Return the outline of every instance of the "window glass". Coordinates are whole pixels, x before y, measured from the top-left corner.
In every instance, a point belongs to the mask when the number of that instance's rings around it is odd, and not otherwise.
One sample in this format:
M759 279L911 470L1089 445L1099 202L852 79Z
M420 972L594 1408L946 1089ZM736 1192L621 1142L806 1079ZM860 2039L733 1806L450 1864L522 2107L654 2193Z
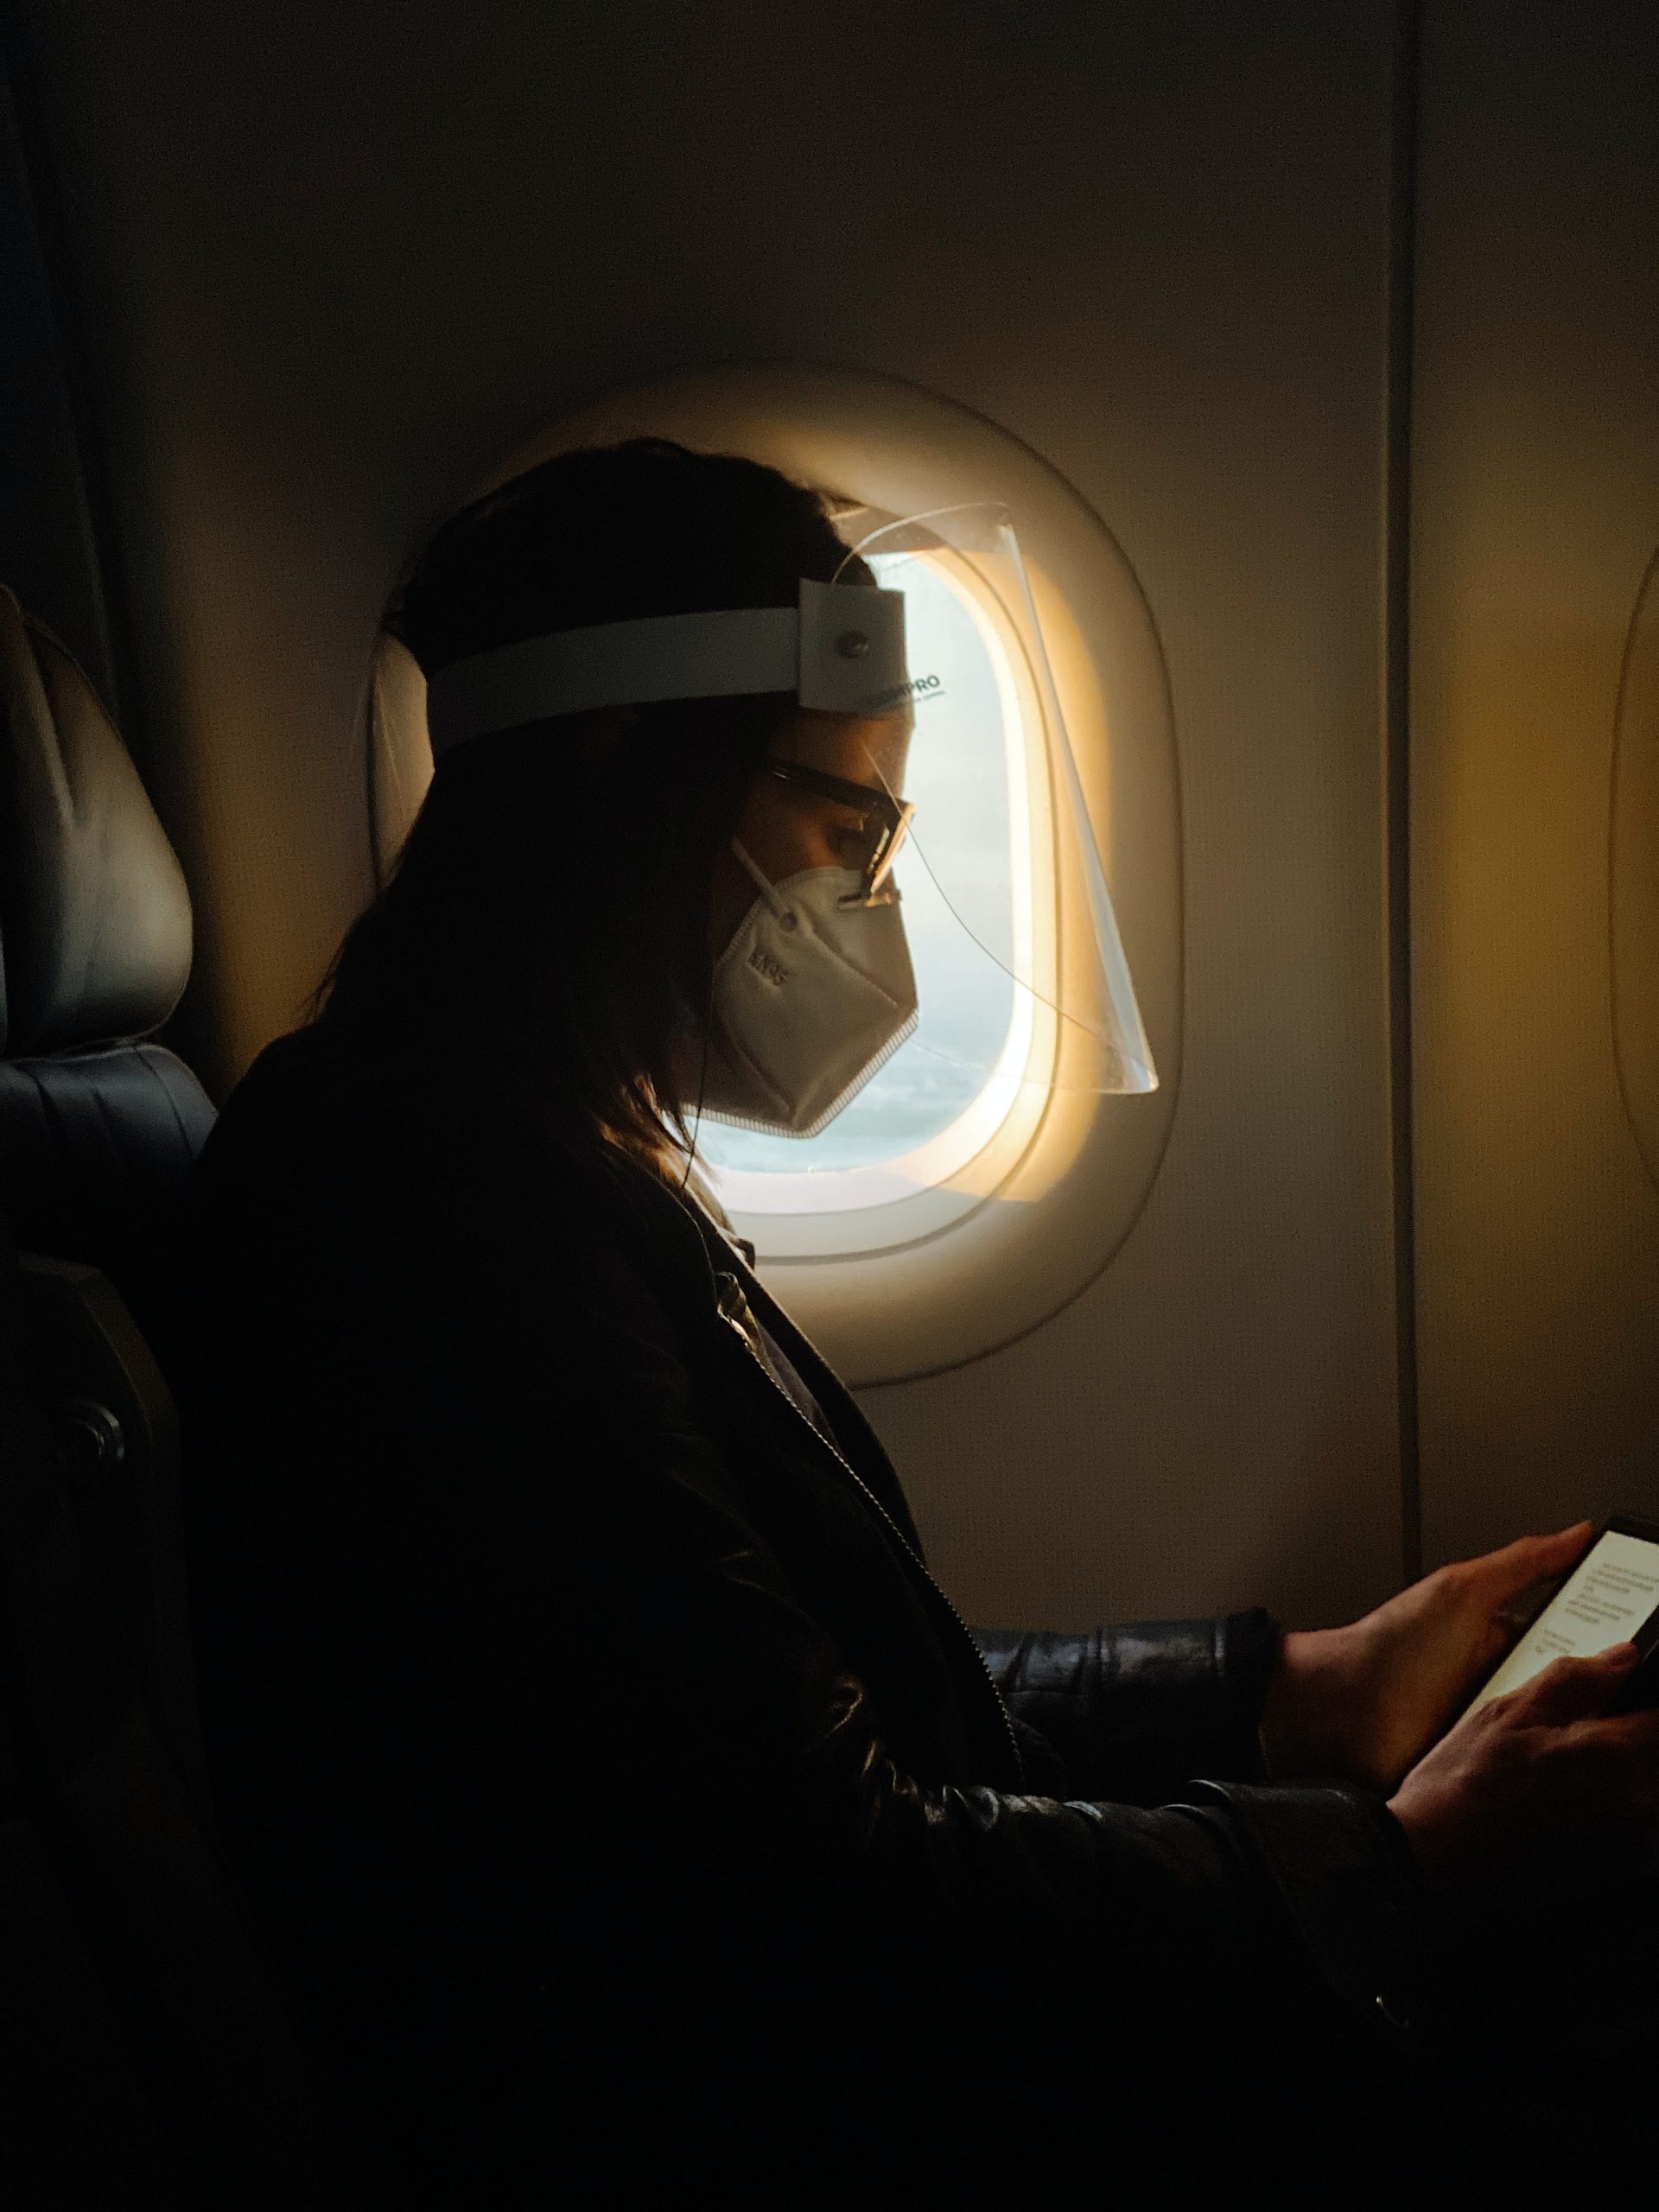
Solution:
M976 893L974 923L988 950L1007 967L1014 964L1015 885L1026 880L1010 849L1009 819L1024 819L1024 809L1008 805L1008 777L1026 774L1024 759L1010 760L998 707L1000 645L963 594L931 562L915 556L875 556L868 563L880 584L905 590L908 655L912 670L937 671L972 734L962 753L945 765L918 746L906 795L916 806L912 834L894 868L918 986L918 1027L846 1109L816 1137L804 1140L741 1129L705 1119L698 1133L698 1153L719 1192L721 1168L780 1178L788 1177L866 1168L906 1156L951 1128L973 1107L1008 1037L1014 1010L1014 982L976 955L948 911L927 865L928 851L951 851L950 881L960 883L971 868ZM744 1203L751 1211L765 1194L746 1182ZM817 1205L834 1206L835 1187L826 1185ZM862 1203L849 1176L845 1204Z

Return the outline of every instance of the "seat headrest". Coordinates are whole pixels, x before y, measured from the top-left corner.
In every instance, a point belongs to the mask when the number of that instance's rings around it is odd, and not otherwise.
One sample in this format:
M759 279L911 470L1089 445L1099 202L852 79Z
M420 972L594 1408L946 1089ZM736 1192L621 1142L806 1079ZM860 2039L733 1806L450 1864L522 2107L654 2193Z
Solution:
M183 874L122 741L85 675L60 643L0 585L0 955L5 993L0 1006L0 1049L16 1057L140 1037L159 1027L173 1012L188 976L192 949L191 909Z

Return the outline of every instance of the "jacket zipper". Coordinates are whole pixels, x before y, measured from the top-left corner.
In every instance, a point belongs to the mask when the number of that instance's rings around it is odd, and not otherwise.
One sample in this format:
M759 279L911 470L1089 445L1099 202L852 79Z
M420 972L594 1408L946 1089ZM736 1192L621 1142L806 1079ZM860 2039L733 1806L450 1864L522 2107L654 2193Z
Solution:
M721 1318L737 1335L760 1372L796 1418L805 1425L816 1440L830 1451L868 1504L880 1517L918 1574L960 1630L963 1641L974 1654L996 1708L1011 1756L1013 1774L1022 1783L1025 1777L1023 1758L1006 1707L988 1666L957 1609L880 1501L862 1479L832 1440L813 1424L770 1370L740 1319L728 1310L720 1285L730 1281L741 1298L741 1286L734 1276L715 1276L717 1307Z

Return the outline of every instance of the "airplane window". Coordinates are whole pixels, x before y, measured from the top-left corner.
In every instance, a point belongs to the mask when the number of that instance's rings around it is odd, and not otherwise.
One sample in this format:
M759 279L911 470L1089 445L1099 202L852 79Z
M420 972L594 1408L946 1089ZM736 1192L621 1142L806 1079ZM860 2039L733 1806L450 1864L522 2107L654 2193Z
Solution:
M804 1140L746 1130L703 1118L697 1128L697 1154L728 1209L746 1213L819 1213L859 1208L933 1185L959 1169L983 1147L1007 1111L1007 1087L988 1072L1030 1042L1014 1035L1015 991L1012 978L973 955L928 863L928 855L950 847L955 871L969 862L982 893L975 925L1007 969L1012 970L1015 935L1030 933L1033 880L1028 850L1014 852L1009 825L1029 813L1007 789L1028 773L1023 749L1006 741L998 699L1014 686L1003 647L963 587L926 558L874 555L869 563L880 584L905 592L906 634L913 664L928 668L953 695L972 749L941 772L938 754L921 747L906 794L916 806L912 835L894 866L918 986L918 1027L852 1102L818 1135Z

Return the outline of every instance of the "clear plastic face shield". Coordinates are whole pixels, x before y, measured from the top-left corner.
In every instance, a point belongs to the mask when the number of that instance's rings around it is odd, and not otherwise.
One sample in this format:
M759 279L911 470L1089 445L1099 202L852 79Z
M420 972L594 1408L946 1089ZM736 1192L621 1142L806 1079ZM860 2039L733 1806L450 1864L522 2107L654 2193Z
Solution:
M905 1051L913 1080L959 1090L973 1080L1099 1092L1149 1091L1157 1080L1119 934L1096 839L1014 526L1001 504L972 504L901 518L860 510L837 524L886 601L899 602L903 638L897 659L887 655L856 705L862 717L811 741L815 717L799 716L777 749L818 772L829 766L885 798L872 830L892 832L877 849L870 893L899 899L917 979L920 1020Z
M792 1016L760 1007L756 1019L792 1019L794 1062L811 1050L816 1012L829 1057L849 974L872 979L898 1001L901 944L913 974L907 1018L880 1027L874 1001L863 1013L874 1048L862 1062L855 1046L821 1096L786 1110L732 1110L714 1089L704 1117L795 1137L817 1135L876 1078L916 1125L1029 1091L1144 1092L1157 1085L1095 834L1012 521L1001 505L976 503L902 518L856 509L836 524L875 582L800 582L798 606L652 618L535 639L442 670L429 687L428 721L436 755L473 736L546 715L663 699L793 690L802 711L789 717L764 772L771 792L833 835L836 864L772 884L744 857L757 887L740 983L750 991L793 971L804 944L833 962L837 985L803 982Z

